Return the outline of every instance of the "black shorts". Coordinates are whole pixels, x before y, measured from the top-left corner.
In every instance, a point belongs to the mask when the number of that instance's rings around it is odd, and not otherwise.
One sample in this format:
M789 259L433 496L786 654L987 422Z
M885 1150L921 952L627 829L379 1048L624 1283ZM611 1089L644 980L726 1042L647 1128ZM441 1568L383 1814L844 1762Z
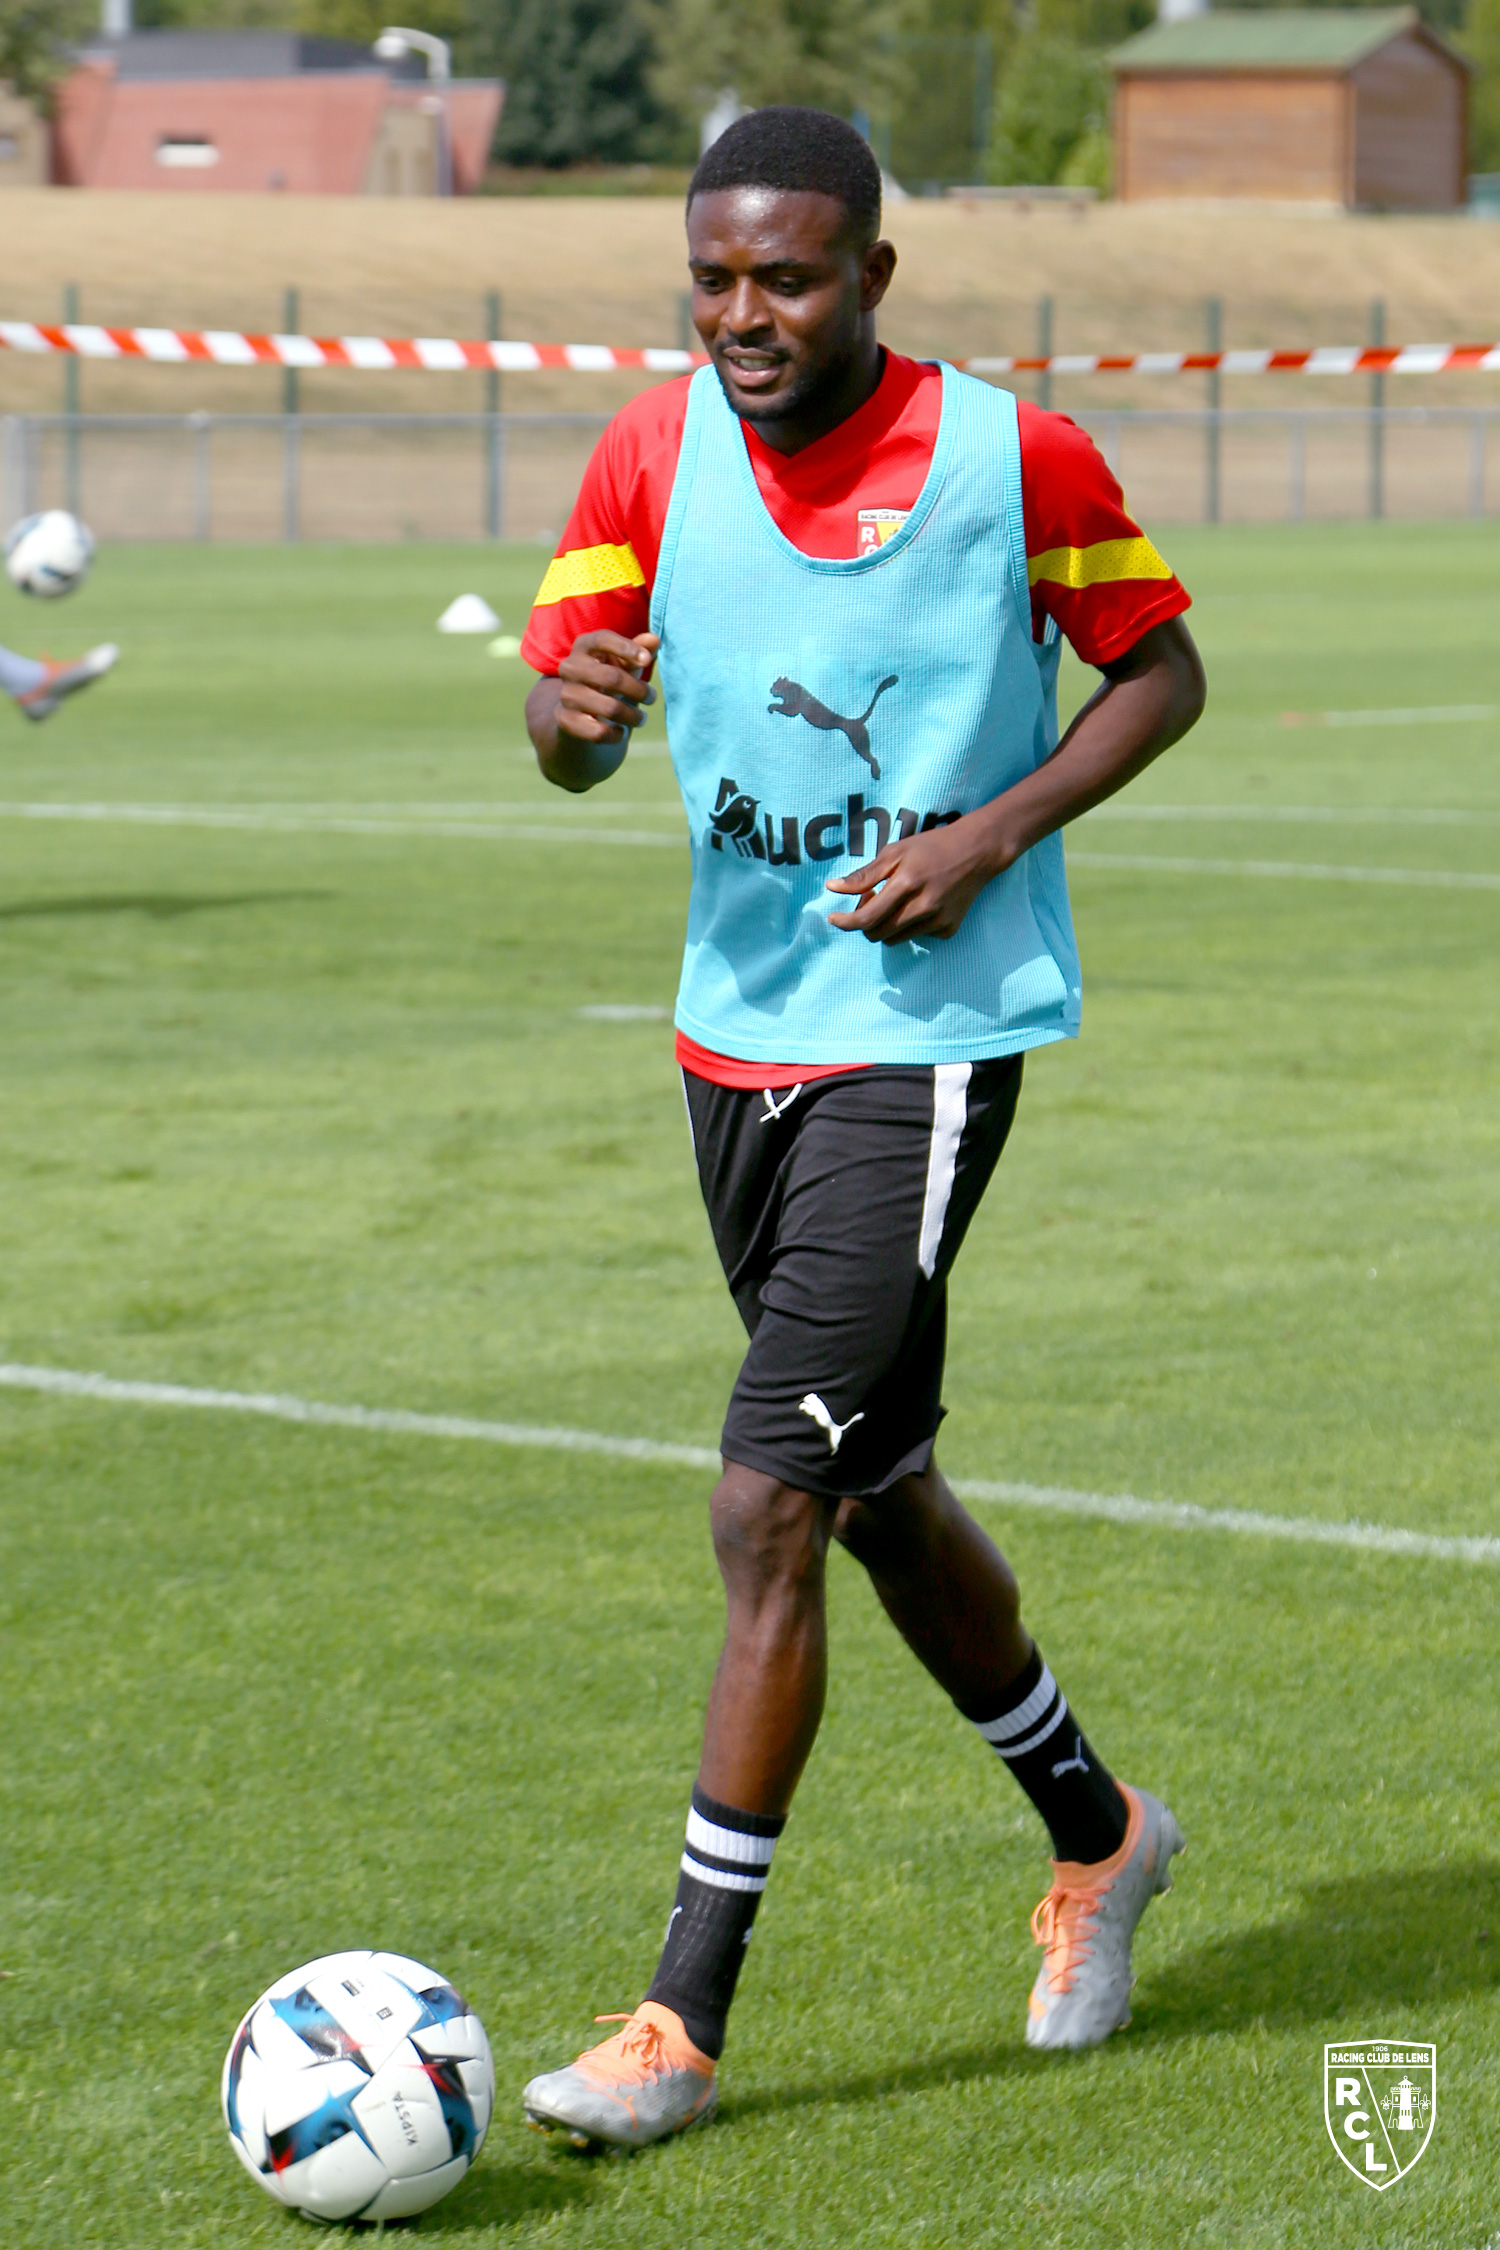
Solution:
M829 1499L872 1492L928 1465L940 1419L946 1332L946 1278L1007 1138L1019 1095L1023 1060L1020 1055L964 1064L871 1067L774 1092L730 1090L683 1071L700 1181L721 1263L751 1342L730 1401L720 1444L726 1458Z

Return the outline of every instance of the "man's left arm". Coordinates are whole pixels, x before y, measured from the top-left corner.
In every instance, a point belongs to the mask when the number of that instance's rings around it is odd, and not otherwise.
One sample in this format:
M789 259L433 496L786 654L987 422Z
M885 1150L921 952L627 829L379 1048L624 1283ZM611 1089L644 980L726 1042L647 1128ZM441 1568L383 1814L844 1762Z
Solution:
M882 943L954 935L978 893L1032 846L1123 788L1196 723L1206 703L1206 680L1200 656L1181 616L1153 625L1124 655L1101 666L1104 682L1074 719L1049 759L999 797L943 828L895 841L864 866L827 884L830 891L860 895L856 909L829 915L831 924Z

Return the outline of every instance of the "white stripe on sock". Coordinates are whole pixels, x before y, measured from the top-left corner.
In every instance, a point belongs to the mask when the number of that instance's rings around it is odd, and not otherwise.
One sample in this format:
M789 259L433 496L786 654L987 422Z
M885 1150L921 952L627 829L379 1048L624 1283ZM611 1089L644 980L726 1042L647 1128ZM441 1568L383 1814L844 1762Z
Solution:
M762 1892L766 1887L768 1878L764 1875L752 1876L735 1873L709 1866L684 1852L680 1861L680 1869L698 1881L714 1887L741 1892Z
M774 1854L777 1838L752 1835L713 1823L700 1816L695 1808L690 1808L687 1816L686 1841L689 1849L708 1853L716 1858L737 1861L756 1866L769 1867Z
M1034 1733L1023 1740L1002 1742L993 1745L1000 1756L1008 1761L1032 1751L1049 1738L1057 1729L1067 1715L1068 1708L1065 1697L1059 1692L1056 1710L1048 1720Z
M1057 1692L1057 1684L1044 1660L1040 1678L1036 1686L1021 1703L992 1720L978 1725L978 1731L987 1741L998 1747L1012 1736L1023 1734L1036 1723L1048 1709Z
M936 1064L933 1073L933 1123L919 1237L918 1260L921 1271L929 1279L933 1278L955 1176L957 1155L967 1116L966 1092L972 1073L972 1063Z

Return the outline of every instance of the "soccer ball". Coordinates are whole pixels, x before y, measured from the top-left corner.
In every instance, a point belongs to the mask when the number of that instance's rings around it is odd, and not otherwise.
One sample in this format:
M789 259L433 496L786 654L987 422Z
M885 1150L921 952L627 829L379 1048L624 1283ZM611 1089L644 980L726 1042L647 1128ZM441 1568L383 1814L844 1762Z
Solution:
M78 518L64 510L49 510L23 518L13 526L5 541L5 566L10 579L22 592L41 598L54 598L76 590L88 573L95 550L94 536Z
M389 2219L413 2215L433 2205L464 2176L484 2140L494 2104L494 2068L484 2026L445 1978L407 1958L386 1952L350 1951L318 1959L276 1981L251 2008L235 2033L224 2064L220 2099L232 2146L247 2170L275 2200L322 2221Z

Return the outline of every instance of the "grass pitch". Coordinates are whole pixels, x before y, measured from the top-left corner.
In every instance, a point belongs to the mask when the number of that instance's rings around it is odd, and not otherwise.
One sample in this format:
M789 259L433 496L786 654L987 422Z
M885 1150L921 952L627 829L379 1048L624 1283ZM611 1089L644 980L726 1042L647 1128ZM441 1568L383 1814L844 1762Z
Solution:
M1120 1772L1168 1795L1192 1841L1175 1890L1142 1926L1135 2026L1086 2058L1035 2057L1021 2043L1045 1841L1001 1770L904 1656L851 1565L835 1557L832 1705L763 1909L726 2060L721 2123L637 2160L568 2161L520 2128L518 2087L641 1993L666 1911L720 1613L699 1475L676 1469L0 1393L3 1894L0 1898L0 2240L123 2250L233 2250L302 2239L232 2163L215 2110L218 2064L240 2009L278 1972L335 1946L383 1943L433 1961L470 1991L495 2041L501 2105L479 2167L413 2234L447 2245L939 2245L1481 2250L1500 2228L1494 2089L1500 2021L1493 1568L987 1510L1024 1579L1031 1623L1091 1733ZM516 625L540 569L536 551L111 552L52 630L124 642L120 673L42 730L6 729L1 772L3 1355L11 1361L710 1443L741 1346L697 1201L664 1021L581 1018L580 1008L670 1005L686 872L659 734L598 799L566 804L536 781L523 745L521 668L431 631L439 607L473 583ZM1080 827L1074 888L1087 985L1084 1040L1033 1059L1013 1142L957 1270L944 1461L964 1474L1457 1533L1496 1531L1497 889L1232 871L1264 863L1447 877L1500 872L1500 727L1493 718L1284 726L1280 714L1493 706L1500 542L1491 526L1175 537L1214 685L1210 717L1124 801L1144 814ZM1439 2120L1418 2169L1377 2199L1338 2164L1321 2123L1322 2043L1364 2035L1438 2041ZM155 808L151 821L17 818L36 805ZM14 602L0 636L23 644L36 615Z

